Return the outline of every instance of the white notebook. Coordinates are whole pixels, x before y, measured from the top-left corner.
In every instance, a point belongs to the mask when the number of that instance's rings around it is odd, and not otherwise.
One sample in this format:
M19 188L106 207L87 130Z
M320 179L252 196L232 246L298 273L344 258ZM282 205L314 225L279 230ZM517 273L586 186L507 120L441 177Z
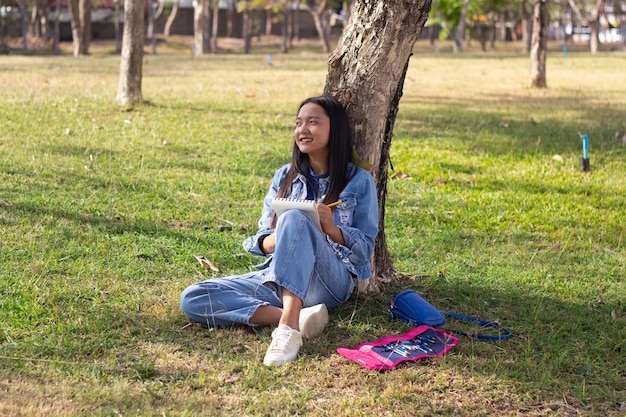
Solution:
M303 211L308 215L319 230L323 233L316 206L316 201L314 200L279 198L272 199L272 207L278 218L286 211L294 209Z

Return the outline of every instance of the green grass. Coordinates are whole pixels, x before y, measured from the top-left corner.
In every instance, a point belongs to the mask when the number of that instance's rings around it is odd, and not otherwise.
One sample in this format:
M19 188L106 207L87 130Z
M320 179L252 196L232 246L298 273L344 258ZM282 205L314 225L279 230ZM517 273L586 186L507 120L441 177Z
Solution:
M528 90L529 60L509 47L486 53L472 51L457 57L419 43L408 72L391 150L393 168L386 210L387 241L400 277L375 296L358 295L331 314L331 324L320 337L306 342L295 364L270 370L261 363L272 329L205 329L187 323L178 306L179 292L196 280L250 270L259 260L244 253L240 242L255 231L263 197L276 167L288 161L294 116L299 101L323 90L327 57L309 50L274 55L272 67L266 66L264 52L245 56L233 54L194 58L175 51L145 58L143 87L145 105L126 110L115 103L120 59L105 52L85 58L7 56L0 61L0 413L4 415L320 415L353 416L398 415L623 416L626 411L626 242L626 145L626 85L624 81L625 54L551 53L548 57L548 90ZM409 330L405 324L387 319L386 310L395 293L413 287L439 308L501 322L515 334L510 341L494 343L464 339L443 358L409 364L387 373L368 372L338 355L334 349ZM580 133L589 134L592 172L579 173ZM203 270L192 255L205 255L222 271ZM448 327L466 327L448 319Z

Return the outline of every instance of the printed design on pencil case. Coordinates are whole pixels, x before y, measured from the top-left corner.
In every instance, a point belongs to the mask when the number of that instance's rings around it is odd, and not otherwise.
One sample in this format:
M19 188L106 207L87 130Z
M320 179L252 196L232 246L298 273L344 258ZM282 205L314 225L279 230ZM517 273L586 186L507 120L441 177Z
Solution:
M388 336L373 342L364 342L353 349L343 348L337 348L338 353L365 368L375 370L390 370L402 362L413 361L425 358L441 356L455 345L458 340L455 336L448 334L441 330L426 326L419 326L402 335L398 336Z

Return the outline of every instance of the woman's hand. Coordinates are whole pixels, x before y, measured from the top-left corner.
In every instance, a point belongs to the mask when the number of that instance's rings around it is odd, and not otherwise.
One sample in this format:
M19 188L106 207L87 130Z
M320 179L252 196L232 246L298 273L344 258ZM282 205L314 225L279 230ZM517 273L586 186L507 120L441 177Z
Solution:
M317 203L317 209L323 231L335 242L344 245L345 243L341 229L335 225L332 219L332 209L327 206L328 205L321 203Z
M276 243L276 237L275 232L273 232L265 237L262 242L261 247L262 250L267 254L273 253L275 249Z

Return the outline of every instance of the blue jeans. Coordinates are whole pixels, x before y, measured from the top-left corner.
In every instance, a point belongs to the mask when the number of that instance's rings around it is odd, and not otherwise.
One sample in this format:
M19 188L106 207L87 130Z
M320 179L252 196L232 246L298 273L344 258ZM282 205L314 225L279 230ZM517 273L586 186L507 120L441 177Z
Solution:
M239 323L254 326L249 320L259 306L270 305L282 308L282 289L285 288L302 300L305 307L323 303L330 309L338 306L348 300L354 288L353 276L348 272L348 268L306 214L296 210L290 210L281 216L276 227L276 247L268 267L262 270L228 277L211 279L193 284L184 290L181 295L181 308L189 320L206 324L210 327L229 325Z

